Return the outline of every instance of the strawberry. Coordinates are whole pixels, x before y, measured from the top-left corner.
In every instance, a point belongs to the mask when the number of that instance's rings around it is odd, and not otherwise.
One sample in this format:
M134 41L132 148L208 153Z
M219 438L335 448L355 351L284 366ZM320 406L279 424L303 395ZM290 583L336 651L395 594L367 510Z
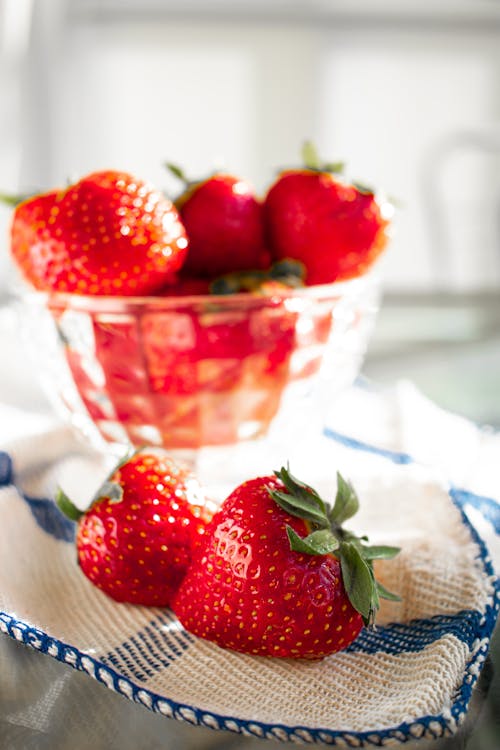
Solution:
M187 238L175 207L149 185L124 172L104 171L91 174L64 190L45 193L21 202L15 209L11 233L11 253L25 278L37 289L99 295L145 295L154 292L170 280L180 268L187 251Z
M261 203L255 195L252 187L247 181L228 174L216 174L202 181L191 183L186 181L181 170L169 164L171 171L186 182L186 190L176 202L189 239L189 249L183 271L190 275L212 278L219 275L235 271L265 268L268 263L269 255L264 246L264 235Z
M328 169L340 169L339 165L321 165L314 149L308 143L304 151L308 168L284 171L269 190L264 202L264 217L269 248L275 259L291 258L302 262L306 269L306 285L327 283L348 279L362 275L370 268L386 246L388 221L372 190L353 183L349 185Z
M211 507L194 476L162 452L144 448L128 458L115 469L110 478L97 493L89 508L82 514L60 489L56 500L61 510L78 523L76 544L79 563L83 572L93 584L117 601L152 606L167 606L185 574L193 553L212 514Z
M395 598L374 580L372 559L393 556L398 552L397 548L366 545L366 537L358 537L340 525L358 510L358 499L351 485L338 474L338 491L333 508L329 507L312 488L293 477L287 469L283 468L273 476L260 477L243 483L226 499L212 520L189 569L172 602L172 607L186 629L196 635L237 651L254 655L319 659L348 646L358 635L364 624L372 624L379 602L379 596Z
M205 278L200 278L192 276L186 276L175 280L163 288L158 293L158 295L164 297L190 297L210 294L210 281Z

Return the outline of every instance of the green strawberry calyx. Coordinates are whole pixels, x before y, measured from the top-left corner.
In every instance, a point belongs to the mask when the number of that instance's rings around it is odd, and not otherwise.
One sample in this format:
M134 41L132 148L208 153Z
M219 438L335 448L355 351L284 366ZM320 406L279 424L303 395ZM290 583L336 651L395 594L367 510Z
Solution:
M305 270L304 264L299 261L287 258L276 262L267 270L236 271L218 277L210 283L210 293L217 295L229 295L242 292L252 292L266 295L267 283L272 282L278 282L285 288L296 289L304 286Z
M302 554L319 555L331 554L339 559L344 587L352 605L361 615L366 626L372 626L382 598L398 602L401 598L389 591L375 579L373 564L374 559L391 559L399 553L400 548L382 545L369 545L367 536L359 536L343 527L343 523L354 516L359 508L359 499L351 483L347 481L337 471L337 493L333 506L324 501L313 488L299 480L290 473L289 468L282 468L274 473L284 486L284 490L267 487L269 494L278 505L289 514L305 521L310 531L306 537L302 537L288 524L286 529L291 549Z
M305 141L302 147L302 161L307 170L318 172L327 172L336 175L343 175L346 167L345 162L340 161L336 162L322 162L316 147L311 141ZM349 183L362 195L371 196L375 195L375 190L371 187L362 182L353 180Z
M100 489L96 492L87 508L84 510L79 509L65 492L59 487L56 492L55 501L57 506L70 520L77 521L96 504L100 500L106 499L112 503L119 503L123 498L123 487L117 482L106 481L101 485Z
M122 501L123 497L123 488L121 484L117 482L111 481L111 477L134 456L142 450L142 448L138 448L130 451L117 463L92 498L87 507L83 510L78 507L60 487L56 490L55 503L65 516L71 520L77 521L98 502L105 499L112 503L118 503Z
M216 170L204 177L199 179L190 179L182 168L178 165L171 162L164 162L164 168L183 185L182 191L177 197L173 198L173 202L178 210L181 210L183 206L201 185L217 174Z
M33 197L33 194L17 194L1 193L0 191L0 203L2 203L13 208L17 208L16 207L30 198Z
M345 168L345 163L340 161L336 162L322 162L317 149L314 143L310 141L304 141L301 154L303 163L306 168L313 171L324 172L330 172L336 174L342 174Z
M186 186L192 184L192 183L187 177L183 169L179 165L169 162L165 162L164 166L171 174L186 185Z

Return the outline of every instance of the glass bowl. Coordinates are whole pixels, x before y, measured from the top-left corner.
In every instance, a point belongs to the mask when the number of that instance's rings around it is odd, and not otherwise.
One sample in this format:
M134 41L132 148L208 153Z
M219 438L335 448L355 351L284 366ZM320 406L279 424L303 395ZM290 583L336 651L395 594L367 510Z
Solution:
M360 369L379 304L379 282L372 274L346 282L304 288L266 296L248 294L171 297L93 297L62 293L29 292L22 295L22 320L48 395L95 447L108 447L123 453L125 446L156 445L175 451L195 451L208 446L228 446L262 437L272 429L291 431L313 413L306 398L314 397L320 414L327 400L352 383Z

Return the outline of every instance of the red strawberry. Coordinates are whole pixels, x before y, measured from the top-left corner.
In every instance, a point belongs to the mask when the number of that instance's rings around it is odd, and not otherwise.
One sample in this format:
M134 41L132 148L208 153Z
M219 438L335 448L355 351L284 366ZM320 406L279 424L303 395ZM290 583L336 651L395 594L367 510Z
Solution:
M256 197L250 184L246 181L228 174L217 174L201 182L187 183L187 189L176 202L189 239L189 250L183 271L191 275L211 278L228 272L263 268L268 264L269 255L264 246L264 235L261 203ZM183 179L182 171L171 167L175 174Z
M151 186L123 172L105 171L89 175L67 189L36 196L21 203L15 209L11 233L11 249L13 257L27 280L38 289L101 295L144 295L156 291L172 278L179 269L187 251L187 238L175 207Z
M119 466L97 494L89 509L83 514L76 509L61 490L57 498L58 506L68 515L78 521L77 548L79 563L83 572L93 584L117 601L154 606L167 606L185 574L192 555L212 514L211 508L195 478L186 470L177 465L164 453L151 449L144 449L136 453Z
M371 547L340 525L358 509L358 500L353 488L338 475L338 493L332 510L314 490L293 477L285 468L272 477L262 477L242 483L226 500L212 521L189 570L171 605L187 631L222 646L254 655L318 659L348 646L357 637L364 623L371 624L379 604L379 596L395 597L374 581L372 559L379 557L393 557L398 550L392 547Z
M188 276L185 276L162 288L158 293L161 297L181 297L206 295L210 294L210 281L205 278L200 278Z
M334 282L360 276L369 269L386 246L388 222L373 192L367 188L342 182L339 177L322 167L314 153L309 160L311 168L283 172L266 195L264 210L268 244L273 257L278 259L291 258L302 262L306 268L306 281L308 285Z

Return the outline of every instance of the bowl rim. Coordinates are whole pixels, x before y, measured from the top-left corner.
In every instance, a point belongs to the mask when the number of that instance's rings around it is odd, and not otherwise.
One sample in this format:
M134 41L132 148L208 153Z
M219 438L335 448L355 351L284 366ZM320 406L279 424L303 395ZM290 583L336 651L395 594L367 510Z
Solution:
M286 302L301 301L308 302L356 296L359 292L369 288L376 288L380 283L380 277L378 273L370 271L363 275L340 281L277 291L270 295L260 295L251 293L184 295L172 296L164 295L86 295L68 292L38 290L28 287L24 284L14 292L20 301L43 303L48 308L106 312L122 312L145 308L160 309L170 309L200 306L204 308L246 308L274 306Z

